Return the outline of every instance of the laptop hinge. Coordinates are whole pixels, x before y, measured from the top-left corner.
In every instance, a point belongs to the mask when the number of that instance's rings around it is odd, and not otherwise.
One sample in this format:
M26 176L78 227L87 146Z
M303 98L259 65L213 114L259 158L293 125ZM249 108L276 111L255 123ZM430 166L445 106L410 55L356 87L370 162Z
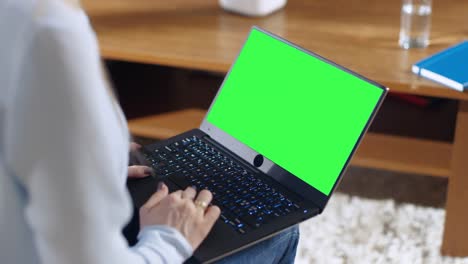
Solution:
M207 140L209 143L215 145L219 150L224 151L229 153L232 158L241 163L247 168L251 170L252 173L264 174L266 174L255 167L251 164L241 158L237 155L231 152L222 145L205 133L203 137L203 139ZM316 209L318 210L318 214L322 214L323 209L314 202L308 199L306 199L299 194L289 189L286 186L280 185L284 188L295 195L300 197L303 200L305 200L309 202L314 205L315 208L308 208L311 209ZM272 177L268 177L272 180L275 181Z
M210 135L204 134L206 135L202 138L208 141L211 144L215 145L219 150L224 151L229 153L231 157L235 159L237 161L243 164L246 168L250 169L252 173L262 173L261 171L256 168L251 164L244 160L234 153L230 151L225 147L209 136Z

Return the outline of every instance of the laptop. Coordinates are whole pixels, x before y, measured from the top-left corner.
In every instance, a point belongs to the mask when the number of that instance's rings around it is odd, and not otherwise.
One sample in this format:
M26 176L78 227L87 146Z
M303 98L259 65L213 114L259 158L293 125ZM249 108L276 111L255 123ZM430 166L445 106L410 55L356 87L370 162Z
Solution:
M253 245L301 222L322 213L359 144L388 91L385 87L267 31L253 26L241 51L222 84L200 127L168 139L144 146L144 155L159 176L130 182L129 186L136 208L142 205L154 191L159 180L163 180L172 191L195 185L198 190L209 189L213 194L213 203L221 208L221 216L206 239L196 251L192 260L208 264Z

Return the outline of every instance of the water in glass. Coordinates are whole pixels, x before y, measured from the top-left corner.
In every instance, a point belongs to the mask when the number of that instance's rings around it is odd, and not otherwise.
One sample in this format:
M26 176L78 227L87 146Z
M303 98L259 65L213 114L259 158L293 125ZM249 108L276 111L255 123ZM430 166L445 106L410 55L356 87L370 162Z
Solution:
M430 0L405 0L403 3L401 13L401 25L400 30L399 45L405 49L412 48L420 48L428 46L429 42L429 38L431 22L431 17L432 9Z

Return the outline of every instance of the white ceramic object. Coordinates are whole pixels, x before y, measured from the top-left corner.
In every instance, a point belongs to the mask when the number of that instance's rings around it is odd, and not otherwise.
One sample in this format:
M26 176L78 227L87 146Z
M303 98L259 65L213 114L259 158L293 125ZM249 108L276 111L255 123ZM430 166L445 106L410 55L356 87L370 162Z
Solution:
M222 8L228 11L237 13L248 16L265 16L274 12L282 8L287 4L287 0L218 0Z

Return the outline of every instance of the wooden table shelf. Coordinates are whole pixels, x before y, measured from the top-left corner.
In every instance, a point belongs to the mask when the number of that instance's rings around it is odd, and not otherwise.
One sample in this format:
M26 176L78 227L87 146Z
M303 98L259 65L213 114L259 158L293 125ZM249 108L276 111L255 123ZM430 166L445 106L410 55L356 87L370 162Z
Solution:
M382 134L368 133L365 137L352 161L353 165L371 168L381 169L406 173L412 173L424 175L443 177L449 177L451 169L450 167L452 146L448 143L397 136L386 135Z

